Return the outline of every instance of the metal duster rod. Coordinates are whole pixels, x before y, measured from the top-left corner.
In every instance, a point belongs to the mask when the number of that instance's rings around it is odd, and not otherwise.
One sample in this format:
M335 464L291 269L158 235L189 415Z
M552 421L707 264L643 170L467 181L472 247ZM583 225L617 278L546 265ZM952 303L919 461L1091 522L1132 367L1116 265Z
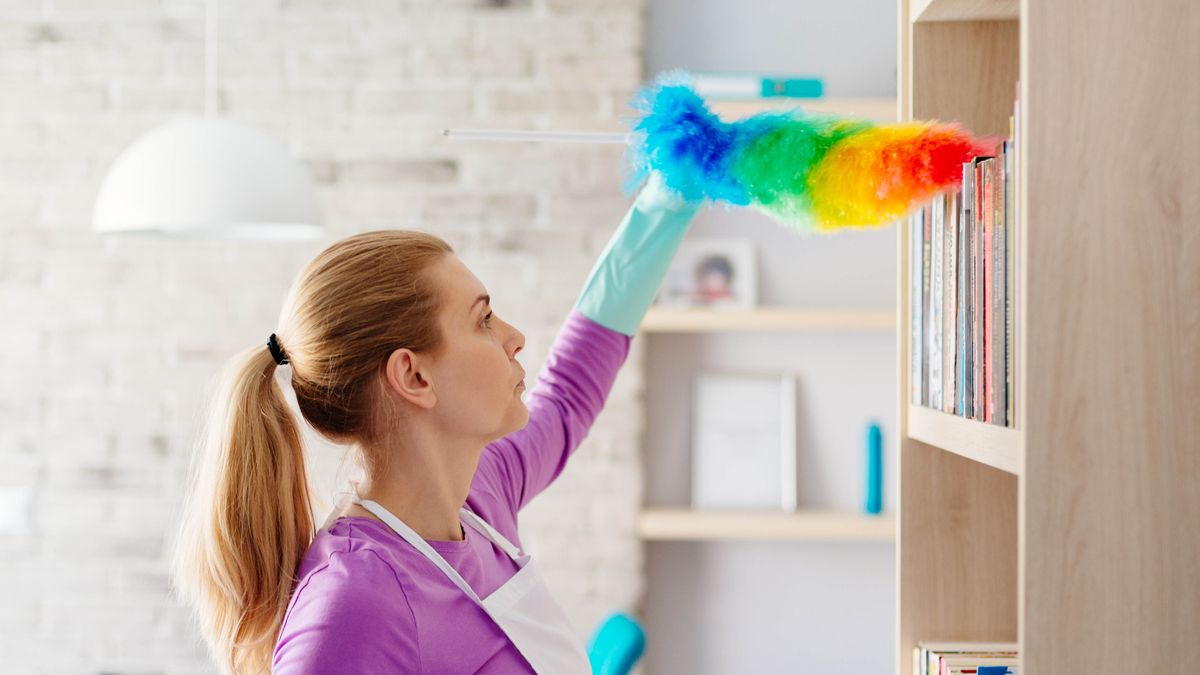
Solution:
M632 134L620 132L578 132L466 129L448 129L442 129L442 135L452 139L469 140L516 141L617 144L628 144Z

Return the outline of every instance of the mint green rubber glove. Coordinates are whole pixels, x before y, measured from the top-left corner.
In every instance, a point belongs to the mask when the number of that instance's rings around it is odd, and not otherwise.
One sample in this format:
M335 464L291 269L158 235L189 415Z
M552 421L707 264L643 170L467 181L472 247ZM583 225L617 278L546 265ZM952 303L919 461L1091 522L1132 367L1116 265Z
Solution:
M703 201L687 201L663 185L657 173L653 172L595 264L575 305L577 310L598 324L626 335L633 336L650 306L693 217Z

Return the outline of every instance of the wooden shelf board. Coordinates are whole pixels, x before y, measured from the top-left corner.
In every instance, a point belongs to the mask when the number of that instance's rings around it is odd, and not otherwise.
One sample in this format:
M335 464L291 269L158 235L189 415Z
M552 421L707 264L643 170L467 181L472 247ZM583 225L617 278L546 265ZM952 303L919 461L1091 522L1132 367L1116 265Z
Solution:
M784 112L798 107L807 112L853 116L880 122L895 122L898 118L898 99L894 97L840 98L817 98L811 99L782 97L744 100L715 100L709 102L710 108L727 122L763 112Z
M965 418L918 405L908 404L907 433L908 437L1019 476L1024 468L1020 444L1020 433L1016 430Z
M636 531L642 540L677 541L732 540L860 541L894 541L896 526L894 517L890 514L871 515L850 513L803 511L792 513L768 511L706 511L702 510L657 508L644 510L637 516Z
M894 331L896 322L895 310L834 310L767 307L744 310L731 309L723 310L652 307L643 319L642 330L648 332L671 333L687 333L733 331L804 330Z
M1019 19L1020 5L1019 0L910 0L909 9L910 22L1010 20Z

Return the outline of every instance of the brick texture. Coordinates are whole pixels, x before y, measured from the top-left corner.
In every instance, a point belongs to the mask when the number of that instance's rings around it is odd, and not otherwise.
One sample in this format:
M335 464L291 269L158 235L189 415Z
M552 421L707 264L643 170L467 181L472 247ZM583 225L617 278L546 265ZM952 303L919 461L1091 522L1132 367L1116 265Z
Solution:
M142 133L178 115L204 112L204 3L200 0L8 0L0 5L0 412L0 485L33 488L33 524L28 534L0 535L0 666L4 673L214 673L189 616L169 594L167 567L182 490L213 372L237 349L262 342L272 332L285 289L305 261L332 240L364 230L392 227L426 229L445 237L489 288L498 310L528 335L522 365L534 373L628 199L620 193L620 152L612 148L452 142L436 133L447 125L618 130L624 101L640 81L644 0L613 2L370 0L243 0L221 3L219 112L250 124L284 142L311 170L331 233L326 241L275 244L100 236L90 230L91 209L103 174L122 149ZM562 478L522 514L522 535L581 634L587 637L607 612L634 610L643 591L643 555L631 527L641 497L642 349L637 342L605 410ZM308 447L314 484L326 500L347 472L342 450L313 441Z

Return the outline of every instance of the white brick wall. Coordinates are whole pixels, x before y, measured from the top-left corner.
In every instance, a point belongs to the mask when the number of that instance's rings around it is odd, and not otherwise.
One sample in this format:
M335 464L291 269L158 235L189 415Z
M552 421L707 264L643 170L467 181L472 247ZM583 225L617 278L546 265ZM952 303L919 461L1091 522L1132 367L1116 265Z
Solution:
M7 673L212 673L186 612L168 594L166 566L186 469L213 371L235 350L263 341L273 328L283 293L304 262L332 239L383 226L426 228L447 238L494 295L496 307L527 334L524 367L536 371L592 264L624 210L619 148L451 143L435 133L444 126L525 126L566 129L616 129L628 95L640 82L644 0L606 1L227 0L222 4L219 53L221 111L281 139L311 168L332 233L320 243L261 244L98 236L90 231L90 215L100 180L116 155L138 135L177 115L204 112L203 0L4 0L0 5L0 486L31 486L34 494L33 527L27 535L0 535L0 671ZM609 611L634 609L642 591L642 551L632 533L632 517L641 499L641 348L637 345L603 414L563 477L522 514L522 534L576 625L586 636ZM324 495L347 474L339 449L313 443L310 466Z

